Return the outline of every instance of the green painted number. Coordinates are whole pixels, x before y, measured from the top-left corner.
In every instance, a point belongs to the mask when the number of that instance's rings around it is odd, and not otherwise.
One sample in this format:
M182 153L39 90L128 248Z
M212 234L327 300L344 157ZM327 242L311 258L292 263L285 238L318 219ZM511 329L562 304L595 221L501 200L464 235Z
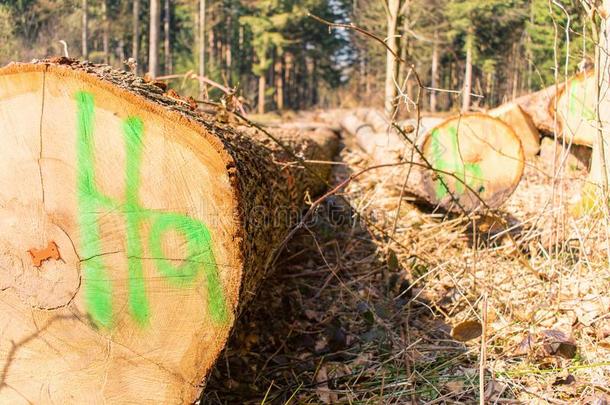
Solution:
M455 185L455 194L462 195L465 190L464 184L480 193L484 191L482 171L479 163L464 163L459 152L458 136L456 127L449 127L447 136L450 160L446 160L445 155L446 150L441 140L442 135L438 128L433 130L431 137L432 158L431 163L432 167L437 170L449 173L453 173L457 178ZM438 173L438 178L435 182L435 192L436 196L439 200L449 195L449 191L447 187L448 181L451 176L445 173Z
M140 118L131 117L123 121L123 130L126 152L125 201L116 201L100 193L95 183L93 122L95 118L94 96L88 92L78 92L76 96L77 110L77 156L78 160L77 185L79 216L82 249L85 298L92 320L100 327L111 328L113 320L112 284L102 257L102 246L99 222L100 210L124 212L126 224L126 254L128 262L128 299L130 315L141 325L149 324L150 317L150 307L147 296L143 266L144 250L140 230L142 223L151 222L149 249L154 258L152 259L161 275L171 284L182 287L191 287L203 267L208 292L207 304L212 320L217 323L225 323L227 316L225 301L219 278L217 265L212 250L212 239L208 228L201 222L182 214L161 212L145 208L139 203L140 171L143 150L144 124ZM187 241L188 256L180 266L174 266L171 259L165 258L162 246L163 234L174 231L183 235Z

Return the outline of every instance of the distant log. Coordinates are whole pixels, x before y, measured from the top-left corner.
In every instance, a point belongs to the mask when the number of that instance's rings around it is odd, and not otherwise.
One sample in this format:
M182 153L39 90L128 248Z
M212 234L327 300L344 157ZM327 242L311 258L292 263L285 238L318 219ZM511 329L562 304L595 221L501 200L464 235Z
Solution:
M594 143L597 136L597 131L598 125L596 117L596 79L593 72L579 74L568 81L568 84L557 93L557 109L555 112L555 103L551 103L551 112L556 115L558 126L558 132L567 142L591 147ZM600 107L600 115L603 117L610 117L610 102L602 96Z
M373 131L379 133L388 132L392 127L392 123L390 119L384 114L380 111L376 109L370 108L362 108L355 110L355 116L359 119L365 122L372 127Z
M372 126L352 115L348 115L340 122L345 131L354 136L359 145L379 164L395 163L413 158L413 163L410 180L406 185L409 192L435 206L439 206L449 211L460 212L473 212L484 207L497 208L511 195L520 180L524 165L524 155L520 140L512 129L500 120L483 114L467 114L452 117L429 129L422 136L416 137L411 134L411 140L417 145L423 156L416 152L409 141L405 140L397 131L376 132Z
M498 118L513 128L513 129L520 139L523 147L526 158L530 158L538 154L540 150L540 133L534 124L530 115L524 112L522 108L517 103L507 103L499 107L491 110L487 113L493 117Z
M306 133L287 129L273 133L284 145L280 146L259 131L217 121L216 117L198 113L192 103L128 73L107 67L60 58L29 64L12 64L0 71L0 137L3 152L0 167L0 318L2 322L0 403L191 404L198 398L206 377L227 340L237 314L250 301L304 202L304 197L322 192L330 165L308 163L305 169L295 156L321 161L330 160L338 147L337 135L327 131Z
M531 94L525 95L516 99L514 103L518 104L522 109L526 113L531 117L533 123L542 134L549 136L554 136L555 130L555 125L551 105L553 99L558 90L559 90L563 87L562 83L557 85L553 85Z

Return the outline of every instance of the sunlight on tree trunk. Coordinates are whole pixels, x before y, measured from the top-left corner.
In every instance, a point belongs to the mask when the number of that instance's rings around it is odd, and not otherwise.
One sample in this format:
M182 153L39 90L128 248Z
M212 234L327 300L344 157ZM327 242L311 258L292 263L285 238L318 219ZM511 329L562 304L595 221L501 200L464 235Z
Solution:
M160 0L151 0L150 5L150 20L149 43L149 73L153 78L158 76L159 72L159 60L160 26Z
M137 63L139 60L139 47L140 31L139 24L140 4L140 0L133 0L133 22L132 45L132 57ZM137 65L136 67L136 74L137 72Z
M103 0L101 5L102 7L102 19L103 41L102 39L103 45L104 63L109 65L110 61L110 54L109 45L110 41L108 13L108 0Z
M82 55L84 59L88 59L88 0L82 0L82 34L81 38L82 46Z
M164 3L164 70L165 74L172 74L172 69L171 65L172 61L171 54L171 45L170 41L171 37L170 28L170 0L165 0Z
M438 61L439 57L438 48L438 32L439 31L435 30L434 35L434 40L432 56L431 75L431 87L434 89L438 87ZM430 112L436 112L437 106L437 94L435 90L430 91Z
M471 102L472 80L472 56L473 40L474 40L472 32L469 32L466 39L466 62L464 78L464 84L462 97L462 111L465 112L470 109Z
M597 84L599 98L596 103L598 116L598 135L594 141L591 170L589 180L602 188L604 199L606 202L610 175L609 173L610 165L610 151L608 139L605 135L605 129L606 117L599 116L601 104L607 102L604 99L610 89L610 80L607 69L603 69L610 62L608 53L610 40L610 20L606 14L601 20L601 24L599 46L596 50L595 76L600 79ZM604 0L603 5L605 11L610 11L610 0Z
M386 67L385 90L385 110L386 114L391 115L394 113L395 107L395 100L397 93L396 85L395 84L397 69L397 62L395 57L392 53L396 54L397 50L397 46L396 31L398 19L398 14L400 6L400 0L388 0L387 19L387 34L386 43L389 48L386 53Z
M265 112L265 100L266 82L266 78L264 73L259 76L258 83L258 113L260 114L264 114Z
M284 109L284 103L283 101L284 97L284 93L283 89L284 85L284 75L283 70L284 72L283 66L284 68L283 58L280 56L277 57L275 69L276 89L276 101L277 109L281 111Z
M205 67L206 61L206 41L207 39L205 34L206 28L206 0L199 0L199 24L198 31L199 53L199 74L201 77L205 77L206 71ZM203 95L205 88L205 84L202 82L200 82L200 91Z

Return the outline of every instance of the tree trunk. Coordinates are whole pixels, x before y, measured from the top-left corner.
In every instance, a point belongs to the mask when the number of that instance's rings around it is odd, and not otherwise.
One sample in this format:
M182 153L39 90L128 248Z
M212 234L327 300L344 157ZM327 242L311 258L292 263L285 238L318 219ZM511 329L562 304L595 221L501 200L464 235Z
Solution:
M170 29L171 17L171 9L170 0L164 0L164 57L164 66L165 74L172 74L171 41L171 33Z
M438 60L439 56L438 49L438 32L439 31L435 30L434 35L434 41L432 55L431 78L431 84L432 90L430 94L430 111L434 113L437 109L437 93L435 89L438 87Z
M284 65L283 59L282 55L277 57L275 69L276 89L276 101L277 109L281 111L284 109Z
M402 60L407 61L409 60L410 44L410 38L409 34L410 28L410 0L403 0L403 4L402 9L404 9L404 12L402 16L403 23L400 47L400 55ZM404 63L397 64L398 68L398 82L401 87L406 85L405 81L406 81L408 75L409 69L408 65ZM407 91L407 93L411 98L412 94Z
M82 57L87 60L88 56L88 0L82 0L82 28L81 35L82 53Z
M473 39L474 34L468 33L466 41L466 62L464 78L464 84L462 98L462 111L466 112L470 110L471 101L472 83L472 50L474 38Z
M119 59L120 63L121 63L126 60L125 53L125 42L124 38L121 37L118 42L117 48L116 49L117 55Z
M388 0L387 29L387 38L386 43L389 48L386 53L386 66L385 89L385 111L388 116L393 116L395 109L395 101L397 93L396 85L395 85L397 69L397 61L395 55L398 49L396 37L396 33L400 4L400 0Z
M132 23L133 27L132 50L132 58L137 62L139 62L139 54L140 32L139 24L140 12L140 0L133 0L133 14ZM138 71L136 65L136 73Z
M608 118L610 110L610 77L607 67L610 62L610 6L610 0L603 0L603 6L600 10L601 24L599 35L599 46L595 49L596 57L595 70L593 76L594 83L593 112L585 110L582 117L590 123L592 114L595 127L595 131L586 131L593 134L591 166L588 182L583 189L580 200L574 210L576 214L581 214L601 211L604 215L608 215L608 207L609 195L608 190L610 183L610 142L608 136ZM587 102L581 103L587 106ZM573 93L568 90L568 94Z
M149 66L148 73L153 79L159 75L159 62L160 30L160 19L161 15L160 4L160 0L150 0L150 19L149 26L150 24L149 37L149 61L148 59Z
M213 26L209 29L208 38L208 65L212 68L214 67L215 63L215 53L214 55L215 47L215 35L214 31ZM214 17L212 12L209 12L212 14L208 17L211 19L215 18Z
M260 114L264 114L265 112L265 103L266 81L266 77L265 73L264 73L259 76L258 81L258 113Z
M193 111L189 104L163 94L162 90L127 73L63 58L31 64L13 64L0 70L0 112L5 116L24 117L0 122L0 138L7 152L0 161L0 269L2 335L0 357L4 368L2 393L3 403L194 403L212 366L226 342L237 315L251 299L278 251L308 193L312 195L322 192L330 165L291 165L295 154L306 160L331 160L339 144L336 135L327 131L308 133L286 130L276 133L291 154L257 131L219 123L215 117Z
M109 65L110 61L110 36L109 31L108 8L108 0L102 0L102 23L103 33L102 31L103 40L102 38L103 45L104 63Z
M199 53L199 73L200 77L206 77L206 39L207 41L205 30L206 32L206 0L199 0L199 22L198 31ZM204 94L205 88L205 83L200 82L200 93Z
M439 124L435 119L426 119L421 121L418 136L410 135L411 140L416 143L423 157L412 147L410 143L394 130L383 130L384 120L379 118L380 114L367 112L364 121L353 115L346 116L341 122L342 128L357 139L358 144L379 164L394 164L400 162L414 162L412 167L404 166L403 174L411 173L406 186L409 192L434 206L438 206L448 211L463 213L469 213L488 208L497 208L505 202L517 186L522 176L524 165L524 154L518 137L510 127L498 119L482 114L464 114L446 119ZM402 185L405 176L395 176ZM414 130L418 127L417 121L404 126L412 125Z

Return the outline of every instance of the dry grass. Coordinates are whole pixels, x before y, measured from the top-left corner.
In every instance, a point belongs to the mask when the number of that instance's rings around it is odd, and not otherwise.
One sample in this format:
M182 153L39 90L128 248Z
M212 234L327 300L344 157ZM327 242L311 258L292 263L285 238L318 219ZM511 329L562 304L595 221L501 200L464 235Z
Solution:
M319 213L316 225L299 233L284 254L277 271L267 280L250 311L241 319L229 346L213 373L202 403L479 403L481 371L485 379L483 390L486 403L607 403L610 390L610 287L608 230L605 218L592 216L574 219L569 216L570 199L578 195L585 174L568 168L554 178L548 161L532 160L517 191L495 218L511 231L500 231L487 220L449 216L403 201L393 230L400 194L399 180L403 169L386 169L368 173L350 184L343 194L352 207L333 197ZM451 327L467 319L485 323L485 360L481 359L481 337L462 344L451 337ZM335 181L371 164L361 152L345 148L340 159L348 165L335 169Z

